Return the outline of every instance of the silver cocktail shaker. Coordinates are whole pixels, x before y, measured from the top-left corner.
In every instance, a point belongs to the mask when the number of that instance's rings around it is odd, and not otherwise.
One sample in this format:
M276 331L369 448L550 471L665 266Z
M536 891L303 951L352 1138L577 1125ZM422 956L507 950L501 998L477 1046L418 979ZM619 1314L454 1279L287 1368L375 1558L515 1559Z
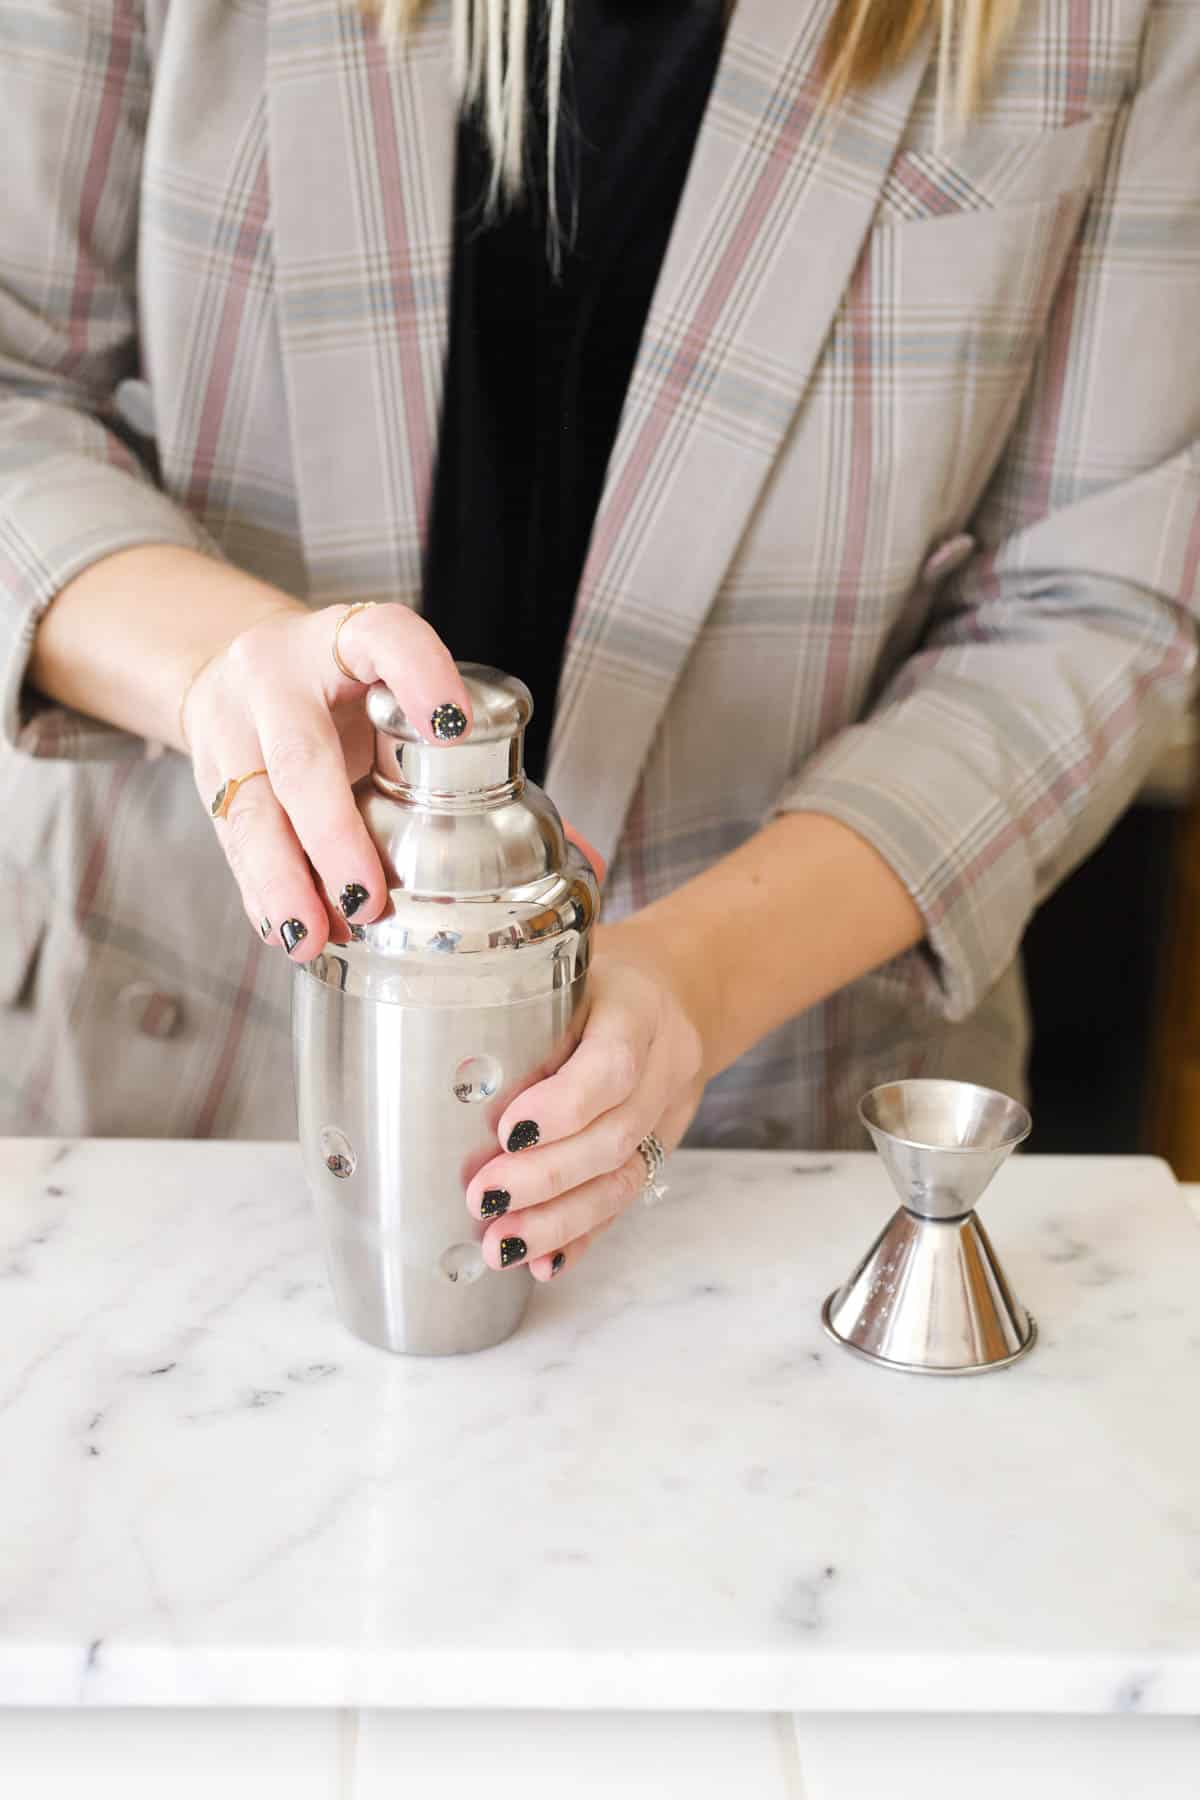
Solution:
M565 1061L581 1032L591 927L599 904L596 878L583 856L567 840L554 805L522 773L522 739L533 706L525 684L487 667L461 665L474 713L473 730L457 742L426 744L385 687L373 687L366 704L375 732L374 768L355 789L357 804L381 856L391 893L387 913L295 972L293 1036L300 1139L307 1177L318 1209L332 1283L343 1320L361 1338L394 1351L436 1355L476 1350L498 1343L516 1329L533 1286L528 1270L489 1271L478 1248L484 1228L466 1212L467 1181L499 1150L496 1125L509 1100Z

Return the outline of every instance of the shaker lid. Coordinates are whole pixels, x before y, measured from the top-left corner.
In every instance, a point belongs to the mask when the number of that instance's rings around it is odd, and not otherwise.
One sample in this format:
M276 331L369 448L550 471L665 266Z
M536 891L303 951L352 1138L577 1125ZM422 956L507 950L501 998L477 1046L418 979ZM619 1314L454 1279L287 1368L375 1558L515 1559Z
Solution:
M574 980L586 966L586 935L599 907L598 884L586 858L566 840L558 812L540 788L523 777L522 737L534 707L526 684L486 665L458 664L472 705L474 727L457 739L431 742L424 737L383 683L369 689L366 708L375 732L375 764L354 789L364 824L379 853L389 891L389 908L370 924L351 926L349 943L333 943L303 967L308 976L360 998L426 1006L490 1005L534 998Z
M474 723L471 730L461 742L478 746L512 739L524 731L532 715L533 707L530 690L520 679L488 666L475 663L459 663L458 668L471 702ZM428 743L423 730L412 723L388 687L378 682L368 692L367 708L370 719L377 730L408 743Z

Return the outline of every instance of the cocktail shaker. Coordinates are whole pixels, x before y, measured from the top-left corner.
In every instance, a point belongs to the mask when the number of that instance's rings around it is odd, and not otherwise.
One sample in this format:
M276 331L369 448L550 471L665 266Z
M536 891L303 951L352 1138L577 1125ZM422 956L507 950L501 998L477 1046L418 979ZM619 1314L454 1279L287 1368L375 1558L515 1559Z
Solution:
M491 668L459 665L473 705L474 727L458 741L428 744L382 684L370 689L366 705L375 733L374 768L355 788L357 805L381 857L391 893L386 913L295 971L293 1039L300 1142L339 1312L352 1333L392 1351L434 1355L480 1350L507 1338L523 1317L533 1282L526 1269L487 1270L479 1248L484 1226L468 1215L463 1192L472 1176L498 1151L497 1122L511 1099L564 1062L582 1030L591 927L598 908L598 884L589 863L567 839L553 803L523 775L521 742L533 707L526 685Z

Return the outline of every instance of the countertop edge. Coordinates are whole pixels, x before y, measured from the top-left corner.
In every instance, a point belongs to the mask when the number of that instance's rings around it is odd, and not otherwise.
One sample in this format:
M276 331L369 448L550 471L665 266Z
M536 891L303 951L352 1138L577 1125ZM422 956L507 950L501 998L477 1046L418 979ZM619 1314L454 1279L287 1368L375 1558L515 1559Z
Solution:
M91 1709L122 1708L341 1709L518 1711L769 1712L864 1714L1086 1715L1192 1716L1200 1713L1200 1649L1185 1655L941 1656L915 1651L908 1657L823 1651L766 1657L655 1655L622 1652L555 1655L366 1652L361 1660L321 1650L264 1650L249 1656L189 1649L176 1658L162 1652L101 1648L0 1652L0 1707Z

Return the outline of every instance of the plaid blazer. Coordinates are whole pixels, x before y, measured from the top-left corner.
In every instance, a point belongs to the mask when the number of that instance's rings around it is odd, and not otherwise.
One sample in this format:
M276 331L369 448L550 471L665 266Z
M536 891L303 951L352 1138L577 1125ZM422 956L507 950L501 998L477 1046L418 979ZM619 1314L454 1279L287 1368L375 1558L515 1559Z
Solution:
M1200 541L1200 14L1199 0L1030 0L971 127L940 136L929 42L898 73L828 114L819 110L816 59L832 0L739 0L635 368L571 630L547 787L612 861L609 916L643 905L728 852L782 808L841 817L876 845L912 890L928 926L923 945L777 1032L709 1088L694 1142L855 1144L854 1102L878 1078L922 1071L961 1073L1020 1090L1025 1025L1015 955L1032 908L1110 826L1191 690ZM446 334L453 134L447 7L435 7L407 52L390 61L350 0L14 0L0 11L0 109L7 145L0 256L0 1130L266 1136L292 1132L287 963L255 942L180 758L33 701L22 681L37 618L68 577L115 548L156 539L203 546L321 605L365 596L416 604Z

